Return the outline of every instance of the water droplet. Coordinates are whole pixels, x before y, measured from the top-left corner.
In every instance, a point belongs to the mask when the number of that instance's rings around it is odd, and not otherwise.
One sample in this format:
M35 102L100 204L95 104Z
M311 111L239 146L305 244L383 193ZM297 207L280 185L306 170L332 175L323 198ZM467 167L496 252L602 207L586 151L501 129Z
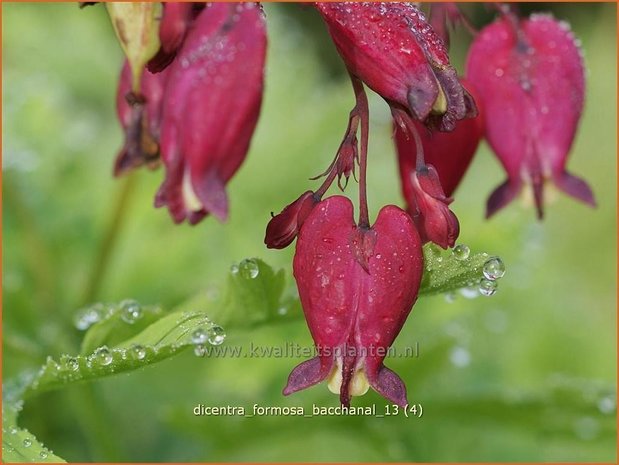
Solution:
M134 358L138 360L142 360L146 358L147 353L145 347L142 346L138 344L136 344L131 347L131 353L133 357Z
M456 297L455 293L451 292L444 294L445 301L448 303L452 303L455 301Z
M209 329L208 334L208 342L212 345L219 345L223 343L226 337L226 333L222 327L217 325L214 325Z
M470 248L467 246L463 244L458 244L453 248L452 252L455 259L460 260L464 260L468 258L470 254Z
M469 351L463 347L457 346L452 349L449 356L451 363L455 366L459 368L463 368L469 365L471 360L471 356Z
M493 295L497 292L498 284L494 281L488 280L486 279L482 279L479 285L479 293L484 296L488 297Z
M208 339L208 333L206 328L196 328L198 329L194 330L191 336L191 341L193 344L197 344L197 345L206 343Z
M23 446L26 448L30 447L32 444L32 440L28 438L25 438L23 441Z
M588 441L594 439L598 435L599 429L599 425L597 421L591 417L587 416L579 419L574 422L573 427L575 433L578 438L582 440Z
M96 349L92 356L93 360L103 366L109 366L113 361L113 357L110 351L106 346L103 346L97 349Z
M483 275L489 280L493 281L499 279L503 277L505 273L505 265L499 257L494 257L484 263L483 270Z
M202 344L198 344L194 346L194 354L199 357L204 357L206 354L206 347Z
M77 371L79 368L79 362L77 358L64 355L60 357L60 361L61 369L73 371Z
M604 414L612 414L616 409L616 399L610 395L600 398L597 404L599 411Z
M279 307L277 313L282 316L287 314L288 312L288 308L285 306Z
M460 289L459 291L462 296L468 299L472 299L478 297L479 295L479 291L478 287L474 286L468 286Z
M9 428L9 432L12 436L13 435L17 434L18 430L17 427L13 426L11 426L10 430Z
M141 318L143 313L142 309L140 305L137 301L133 300L126 300L121 303L120 307L121 315L122 320L127 323L132 324Z
M255 260L251 259L243 259L239 265L239 271L241 276L246 279L254 279L258 276L259 272L259 268Z
M502 77L504 74L504 70L500 68L497 68L495 71L495 76L498 77Z
M48 455L47 451L43 450L41 451L40 451L39 455L41 459L47 459Z
M234 275L238 274L239 270L239 265L235 263L233 264L232 264L230 268L230 272Z
M94 324L98 322L105 316L107 312L105 306L100 303L91 306L83 309L77 312L74 318L74 324L77 329L83 331L87 329Z

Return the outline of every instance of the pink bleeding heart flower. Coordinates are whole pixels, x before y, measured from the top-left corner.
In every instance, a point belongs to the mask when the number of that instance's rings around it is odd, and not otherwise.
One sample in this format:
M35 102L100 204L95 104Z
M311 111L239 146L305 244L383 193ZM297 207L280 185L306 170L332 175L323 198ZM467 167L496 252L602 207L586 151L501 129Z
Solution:
M117 156L114 168L114 175L118 176L130 170L143 165L154 167L158 166L160 130L163 97L167 76L166 71L155 75L144 69L141 79L140 95L135 95L131 90L131 70L129 64L125 60L120 77L116 97L117 115L125 133L125 140L124 145Z
M399 2L318 2L314 4L326 22L330 34L349 71L388 101L390 105L406 109L417 119L442 130L451 130L457 120L476 113L474 102L460 84L454 69L450 64L445 45L426 20L422 12L413 3Z
M450 197L456 189L466 172L476 152L484 132L484 123L481 109L478 102L477 106L480 111L476 117L464 119L457 122L453 132L443 132L431 131L416 121L412 121L421 139L425 161L436 169L445 196ZM409 203L409 211L414 202L408 201L412 196L412 181L411 176L416 169L417 152L414 140L399 125L395 124L395 140L398 156L402 187L405 198ZM462 80L463 85L473 97L477 97L470 84Z
M160 49L156 55L147 63L147 68L154 73L159 72L167 67L174 59L197 12L204 8L204 4L189 2L165 2L161 4L163 9L159 29Z
M483 29L476 38L469 51L466 67L467 78L475 85L486 114L486 138L508 174L508 179L492 193L487 204L487 218L512 201L521 190L524 183L532 183L535 202L539 219L543 216L543 189L545 181L550 180L564 193L595 207L594 194L585 182L566 171L567 157L574 139L583 106L585 89L584 67L579 49L566 24L545 15L534 15L527 19L505 16Z
M170 69L164 100L161 141L161 154L166 170L166 177L156 196L155 206L167 206L175 223L186 219L193 225L210 212L223 222L228 216L228 204L225 185L236 172L244 160L259 116L263 89L263 76L266 48L266 33L262 8L256 3L212 3L196 19Z
M284 208L282 212L274 216L269 222L266 229L266 235L264 241L268 248L283 249L293 242L305 220L319 200L312 191L307 191L301 195L298 199Z
M384 397L401 406L407 405L406 388L399 376L382 364L387 351L400 331L416 299L424 267L421 242L409 215L397 207L389 205L381 209L374 225L370 229L358 227L353 218L353 205L346 197L334 196L319 203L312 211L301 228L296 247L293 269L306 319L319 355L293 368L284 391L285 396L328 379L329 389L338 394L343 405L349 405L351 396L364 394L370 386ZM366 264L360 262L360 256Z

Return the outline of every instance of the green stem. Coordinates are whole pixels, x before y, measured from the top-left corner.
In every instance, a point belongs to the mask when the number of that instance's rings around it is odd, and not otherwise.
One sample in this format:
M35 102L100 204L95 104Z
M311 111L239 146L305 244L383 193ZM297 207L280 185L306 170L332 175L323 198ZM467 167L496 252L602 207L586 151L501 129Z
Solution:
M116 246L125 220L129 210L130 201L136 185L137 174L131 173L124 181L117 194L116 199L112 207L109 223L98 251L94 263L81 303L83 305L91 303L96 299L107 272L111 257Z

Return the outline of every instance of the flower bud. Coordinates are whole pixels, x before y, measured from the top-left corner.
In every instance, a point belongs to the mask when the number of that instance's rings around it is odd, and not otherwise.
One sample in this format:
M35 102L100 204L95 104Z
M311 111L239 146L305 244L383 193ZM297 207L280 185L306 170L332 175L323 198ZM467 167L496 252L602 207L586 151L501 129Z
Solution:
M287 395L326 380L331 391L339 393L342 404L348 406L352 395L362 395L371 387L390 401L402 406L407 405L406 388L402 380L383 364L387 351L400 331L417 297L424 266L420 239L408 214L395 206L386 206L379 212L376 222L370 229L357 227L354 220L352 203L346 197L334 196L319 203L308 216L299 234L293 266L294 274L307 323L319 355L298 365L290 375L283 394ZM362 256L367 258L367 270L357 259Z
M271 219L267 226L265 239L264 241L268 248L282 249L288 246L296 237L303 223L318 201L315 197L313 191L307 191L292 203L285 207L283 211Z
M512 201L520 192L524 183L532 183L535 202L539 219L543 217L544 183L549 180L565 193L590 205L595 206L594 194L585 182L567 172L565 168L569 151L573 142L583 107L585 87L584 68L580 50L567 24L545 15L534 15L527 19L520 19L506 15L479 33L469 51L466 67L467 78L475 85L486 114L486 138L506 171L508 179L492 193L487 204L487 217L491 216Z
M161 154L166 170L166 177L157 194L155 203L156 207L167 206L175 222L182 222L185 218L194 225L210 212L223 222L228 216L228 204L225 186L245 159L261 107L266 46L266 34L263 14L260 6L254 3L213 3L198 15L169 71L169 77L164 100L161 141Z
M412 171L409 175L409 180L403 184L405 197L409 206L409 212L416 225L423 243L432 242L445 249L454 245L459 233L459 223L457 218L448 206L453 200L444 194L438 175L433 165L427 165Z
M448 55L443 42L433 30L420 10L413 3L397 2L316 2L316 7L327 24L331 36L349 71L364 82L392 105L405 108L417 119L442 130L451 130L456 121L476 112L474 102L458 81L455 70L450 64Z

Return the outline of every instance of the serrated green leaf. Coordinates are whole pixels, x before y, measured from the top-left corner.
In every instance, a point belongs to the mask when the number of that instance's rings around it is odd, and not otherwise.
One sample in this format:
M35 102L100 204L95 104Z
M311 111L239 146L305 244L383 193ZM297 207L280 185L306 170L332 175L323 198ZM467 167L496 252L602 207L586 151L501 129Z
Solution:
M473 286L477 286L484 277L483 272L484 264L492 259L498 259L498 257L490 256L486 253L470 253L465 258L461 256L457 258L452 249L444 251L432 244L426 244L423 249L425 264L425 268L419 294L421 296L452 292L462 288Z
M79 355L75 357L64 355L57 361L49 356L46 362L25 390L24 397L72 383L85 381L130 371L161 361L174 355L193 344L191 340L191 333L199 328L209 327L212 323L205 312L197 311L193 312L175 312L160 319L133 337L111 348L104 346L97 349L89 355Z
M20 403L12 405L3 405L2 412L3 435L2 436L2 462L7 463L34 462L41 463L63 463L66 461L55 455L42 444L30 433L27 430L17 427L17 415L21 408Z
M156 306L141 306L136 302L125 301L118 305L114 306L108 305L106 315L99 321L88 328L81 345L80 355L89 355L97 348L105 345L112 347L117 345L141 332L164 315L160 307ZM128 305L137 305L139 309L140 314L139 318L127 318L126 311Z

